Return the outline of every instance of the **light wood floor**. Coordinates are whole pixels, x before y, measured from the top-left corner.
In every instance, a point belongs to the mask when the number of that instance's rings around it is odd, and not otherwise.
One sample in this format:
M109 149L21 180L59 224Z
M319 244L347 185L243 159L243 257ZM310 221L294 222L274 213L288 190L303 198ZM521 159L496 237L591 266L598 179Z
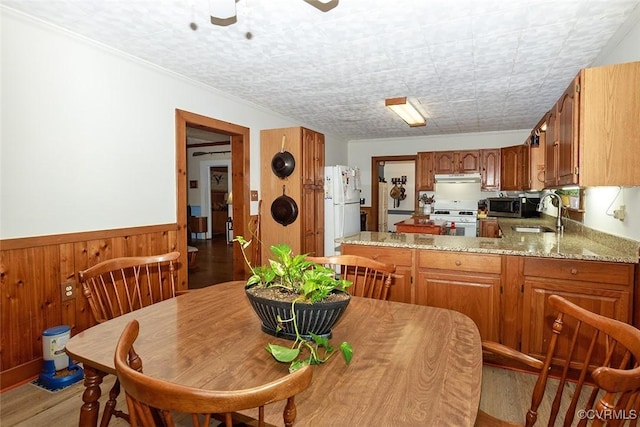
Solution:
M0 425L4 427L15 426L54 426L64 427L77 425L82 392L84 388L81 382L66 389L53 393L41 389L31 384L26 384L0 394ZM520 421L524 419L524 414L530 402L531 391L536 380L534 375L485 366L483 370L483 379L482 394L480 406L484 411L507 420ZM113 380L113 376L107 376L102 386L102 400L107 394ZM550 401L542 404L540 412L540 419L544 420L549 411ZM110 425L116 427L129 425L122 420L114 419ZM118 408L125 410L124 402L120 398ZM297 416L303 417L304 413Z

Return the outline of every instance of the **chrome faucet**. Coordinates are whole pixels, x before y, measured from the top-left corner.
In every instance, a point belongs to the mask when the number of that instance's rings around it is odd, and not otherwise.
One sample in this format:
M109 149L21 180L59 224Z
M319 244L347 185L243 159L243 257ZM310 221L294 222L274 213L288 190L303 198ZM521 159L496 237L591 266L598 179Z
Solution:
M563 229L561 213L562 205L562 201L559 195L553 192L549 192L544 195L540 200L537 211L542 212L544 202L547 197L555 197L557 201L558 205L558 213L556 223L556 229L558 233Z

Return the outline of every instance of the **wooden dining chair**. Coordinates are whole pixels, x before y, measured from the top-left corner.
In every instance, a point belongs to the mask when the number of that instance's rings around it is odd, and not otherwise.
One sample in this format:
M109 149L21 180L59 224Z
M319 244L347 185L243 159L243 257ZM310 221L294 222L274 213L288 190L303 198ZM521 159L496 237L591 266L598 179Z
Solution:
M180 255L179 251L164 254L148 256L122 257L106 260L78 273L79 279L83 289L83 294L87 300L95 320L100 323L164 300L176 296L175 279L177 264ZM101 427L106 427L109 423L112 416L128 419L128 415L124 412L115 409L117 397L121 388L117 379L109 393L109 399L106 404L101 422Z
M352 284L348 289L349 293L355 296L359 296L384 300L388 298L393 276L396 266L379 262L369 258L355 255L337 255L328 257L306 257L307 260L332 267L339 273L341 278L352 282Z
M125 391L130 417L130 422L133 427L141 426L174 425L174 417L179 413L190 414L193 426L208 426L214 414L222 414L226 427L232 427L237 419L246 424L253 418L236 413L239 411L257 408L258 417L257 426L265 426L264 415L264 406L271 403L286 400L283 414L284 426L293 426L296 416L295 396L308 388L311 383L313 371L309 365L269 383L255 387L241 390L218 391L195 388L173 383L143 374L141 357L135 352L133 345L139 333L139 323L134 319L125 328L117 344L114 359L117 376Z
M548 344L546 355L542 361L495 342L483 342L483 351L521 363L538 372L538 377L532 393L530 409L525 414L523 423L502 421L480 410L476 420L475 426L533 426L538 418L538 412L545 393L552 392L548 398L553 398L548 420L544 420L544 424L549 426L572 425L614 426L623 425L626 419L634 426L640 416L640 331L631 325L590 312L556 295L550 295L548 304L558 313L550 331L544 336ZM550 373L557 373L559 380L549 382Z

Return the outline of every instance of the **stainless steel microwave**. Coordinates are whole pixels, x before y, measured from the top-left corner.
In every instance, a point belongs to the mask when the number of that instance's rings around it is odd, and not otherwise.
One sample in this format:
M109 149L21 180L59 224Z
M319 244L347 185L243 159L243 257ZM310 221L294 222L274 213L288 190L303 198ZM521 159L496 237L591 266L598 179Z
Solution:
M488 216L522 218L537 217L541 214L537 211L537 207L540 201L540 198L519 197L504 197L500 198L487 198Z

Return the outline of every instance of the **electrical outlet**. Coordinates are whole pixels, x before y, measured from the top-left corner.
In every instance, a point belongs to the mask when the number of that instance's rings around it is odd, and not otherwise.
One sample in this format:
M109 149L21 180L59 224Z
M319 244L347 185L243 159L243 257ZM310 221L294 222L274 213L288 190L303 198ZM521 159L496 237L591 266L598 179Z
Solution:
M624 221L625 217L625 205L620 205L619 209L615 210L614 211L614 218L615 218L621 221Z
M76 290L75 281L68 281L70 282L62 283L61 285L61 289L62 301L66 301L68 300L75 299L76 297Z
M250 193L250 201L257 201L259 200L258 191L256 190L251 190Z

